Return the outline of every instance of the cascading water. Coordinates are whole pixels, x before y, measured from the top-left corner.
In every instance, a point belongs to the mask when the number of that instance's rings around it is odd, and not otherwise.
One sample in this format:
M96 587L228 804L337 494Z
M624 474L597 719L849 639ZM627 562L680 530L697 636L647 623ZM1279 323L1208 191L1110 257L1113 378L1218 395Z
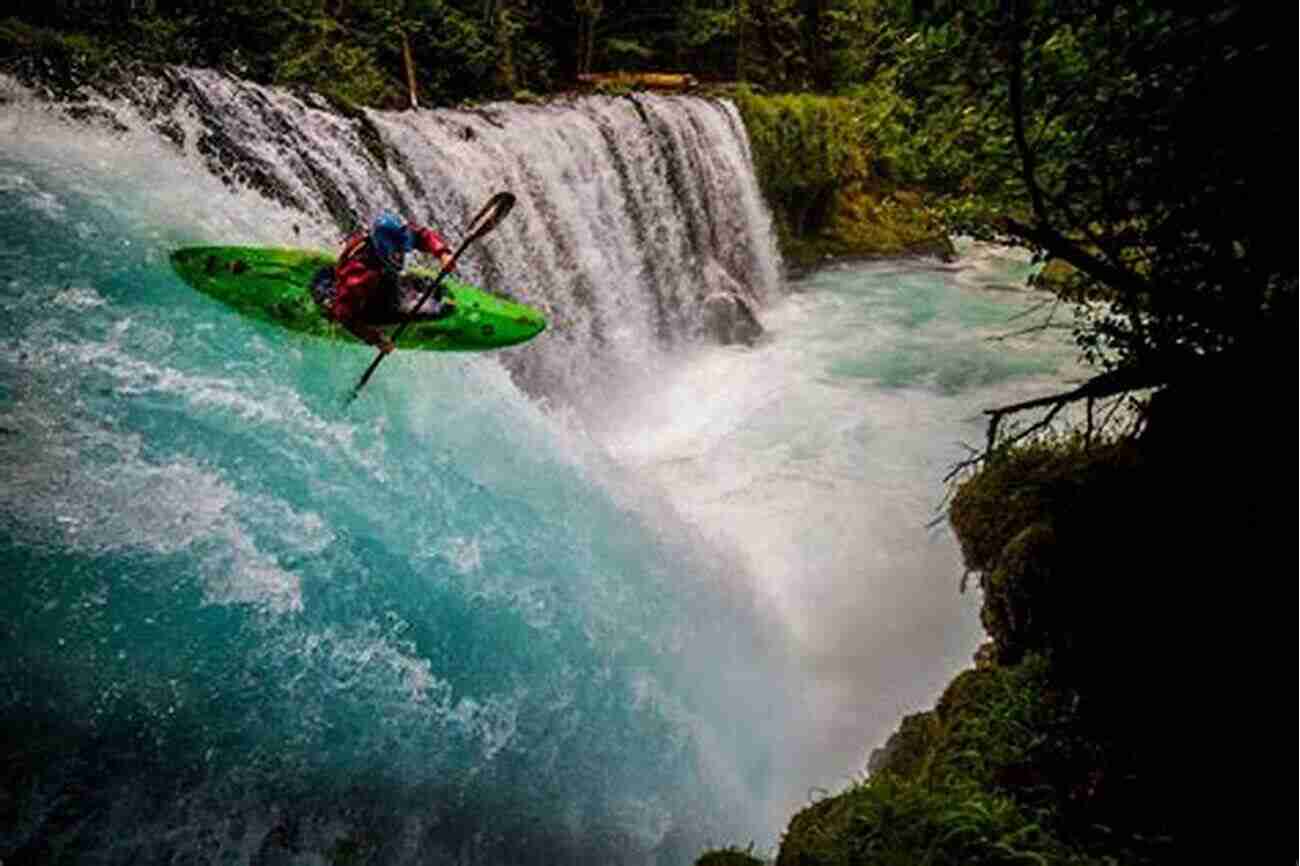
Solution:
M557 106L341 116L315 101L200 71L174 70L57 107L0 78L0 330L0 560L5 568L0 705L5 757L0 850L4 862L689 863L706 844L769 844L810 789L841 784L905 712L930 701L979 640L971 599L954 593L959 564L951 538L924 531L958 438L978 439L977 409L1059 377L1066 353L1060 347L1014 356L980 339L1024 304L1023 292L987 291L963 279L998 269L918 263L829 271L803 284L798 303L782 299L778 262L734 107L698 98L589 99ZM547 309L554 326L528 345L486 355L395 354L348 413L339 404L372 355L365 347L313 340L245 319L179 283L165 262L177 245L214 242L327 247L378 207L393 207L458 237L458 227L497 189L520 195L515 213L462 260L466 277ZM753 349L708 344L703 309L720 292L763 308L769 336Z
M384 206L443 230L450 240L493 193L506 188L519 196L519 210L465 259L461 270L471 279L538 304L558 326L545 352L508 353L507 362L530 392L595 401L622 371L659 363L664 347L696 336L705 325L704 300L720 292L757 304L778 293L779 270L770 223L752 172L746 139L735 106L718 101L641 95L634 98L586 98L570 106L491 105L478 110L340 115L309 94L300 98L205 71L173 70L164 75L125 82L112 101L96 100L78 112L109 128L152 130L162 141L235 187L251 187L297 214L289 234L283 224L276 236L282 243L331 247ZM227 233L216 240L238 242Z
M642 365L693 334L690 311L712 273L759 295L775 291L775 263L754 184L733 109L704 100L591 100L576 109L508 108L343 120L296 98L207 73L178 71L76 107L77 124L7 81L0 127L5 272L0 546L7 571L0 704L7 740L5 863L98 858L106 862L280 862L685 862L710 840L761 837L773 824L763 805L774 735L763 718L784 687L762 620L723 555L698 543L691 528L628 484L560 409L547 414L516 383L562 404L593 397L620 365ZM349 224L386 205L455 233L468 214L498 188L521 195L515 214L463 260L466 276L545 306L556 320L545 345L493 357L404 355L391 359L351 416L338 403L370 357L367 348L306 340L247 321L183 287L166 266L168 250L187 242L331 245Z

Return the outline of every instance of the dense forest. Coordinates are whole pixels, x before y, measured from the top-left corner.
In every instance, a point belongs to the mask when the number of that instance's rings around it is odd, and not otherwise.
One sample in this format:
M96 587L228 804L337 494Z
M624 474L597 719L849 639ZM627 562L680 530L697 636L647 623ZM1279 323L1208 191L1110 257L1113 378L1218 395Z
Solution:
M309 86L359 103L397 107L408 103L412 87L424 104L437 105L468 99L547 93L572 86L591 72L656 70L689 73L701 81L748 81L771 89L827 91L851 87L869 76L893 23L927 15L930 4L865 0L783 0L631 2L506 0L281 0L277 2L80 2L64 0L11 19L5 27L8 40L42 40L40 33L25 28L45 28L59 34L65 49L90 61L119 55L149 61L217 66L258 81Z
M995 0L777 0L543 3L532 0L282 0L278 2L60 2L0 20L0 51L10 68L79 76L121 61L211 65L266 83L314 88L341 102L397 109L490 98L532 99L579 89L591 73L671 71L736 98L749 129L762 181L788 244L849 219L860 228L891 208L922 215L927 225L1025 249L1043 263L1043 302L1026 327L1048 327L1061 305L1076 309L1075 339L1095 373L1071 389L1014 406L989 407L987 439L955 473L948 515L984 596L982 616L991 641L930 712L909 716L860 786L812 805L791 822L778 863L1189 863L1248 824L1273 825L1277 810L1255 798L1261 769L1281 734L1270 664L1288 650L1291 624L1259 597L1274 568L1290 574L1289 529L1268 479L1289 463L1297 432L1288 361L1296 349L1296 261L1288 232L1297 134L1289 122L1295 50L1291 13L1268 4ZM1263 750L1214 790L1201 773L1224 756L1187 752L1186 743L1255 743ZM736 849L707 855L709 864L753 861ZM1266 673L1257 692L1239 683L1244 670ZM1052 423L1077 409L1077 422L1063 433Z

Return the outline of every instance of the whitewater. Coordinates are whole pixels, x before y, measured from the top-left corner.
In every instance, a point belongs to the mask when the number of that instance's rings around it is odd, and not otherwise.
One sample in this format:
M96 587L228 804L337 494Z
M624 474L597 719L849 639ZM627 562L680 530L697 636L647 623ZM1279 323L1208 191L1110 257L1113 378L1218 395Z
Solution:
M927 707L979 644L978 597L958 593L961 559L946 527L933 525L948 467L982 436L980 409L1043 392L1076 374L1066 340L1000 339L1038 299L1022 288L1029 264L972 247L954 264L928 260L845 264L786 281L735 107L708 99L655 97L341 117L313 99L191 70L175 70L66 110L0 79L0 555L4 576L1 700L7 771L0 855L4 862L477 863L690 863L706 845L772 846L793 809L854 779L903 713ZM461 260L465 276L545 309L552 328L525 346L483 355L404 352L391 357L351 409L341 400L371 358L369 348L297 336L244 318L185 287L166 266L169 251L193 242L329 247L377 207L394 207L457 238L458 226L500 188L520 196L514 213ZM719 292L744 300L766 329L753 347L709 340L702 302Z

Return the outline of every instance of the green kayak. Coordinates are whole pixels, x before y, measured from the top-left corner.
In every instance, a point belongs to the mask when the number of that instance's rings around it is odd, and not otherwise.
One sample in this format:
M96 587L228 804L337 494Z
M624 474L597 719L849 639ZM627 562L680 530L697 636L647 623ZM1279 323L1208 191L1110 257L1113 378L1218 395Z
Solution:
M313 295L313 286L332 285L332 275L321 272L332 268L336 257L328 252L282 248L211 246L180 248L171 254L172 267L190 286L230 306L242 314L297 331L328 338L355 339L347 330L325 316ZM451 302L450 313L436 318L418 316L396 341L399 348L450 351L486 350L518 344L537 336L546 326L545 318L535 308L491 294L449 275L443 280L444 302ZM403 281L433 279L438 272L412 267L403 273Z

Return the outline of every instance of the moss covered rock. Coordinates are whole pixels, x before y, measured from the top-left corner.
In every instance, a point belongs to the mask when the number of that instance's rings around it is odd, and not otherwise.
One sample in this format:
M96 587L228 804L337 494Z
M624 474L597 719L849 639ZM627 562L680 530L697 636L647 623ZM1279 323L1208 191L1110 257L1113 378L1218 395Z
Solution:
M1140 463L1139 450L1131 443L1091 444L1077 436L1065 440L1036 442L996 454L979 473L961 485L953 499L950 515L967 567L978 575L984 598L980 619L995 645L997 661L1013 664L1029 652L1074 651L1079 633L1096 629L1098 612L1109 605L1111 584L1105 577L1113 572L1108 541L1131 533L1135 517L1122 516L1135 510L1140 514L1145 496L1133 473Z
M795 267L808 267L828 258L886 256L922 253L951 256L952 246L916 191L903 188L890 177L881 143L876 140L879 131L860 99L803 94L761 95L741 87L733 95L749 133L757 176L773 213L783 253Z
M766 866L766 862L753 856L749 850L741 850L733 847L731 848L707 852L696 860L695 866Z
M867 770L872 775L888 772L907 778L918 778L923 772L940 730L939 718L932 712L919 712L904 717L898 730L886 741L885 745L873 751L868 759Z

